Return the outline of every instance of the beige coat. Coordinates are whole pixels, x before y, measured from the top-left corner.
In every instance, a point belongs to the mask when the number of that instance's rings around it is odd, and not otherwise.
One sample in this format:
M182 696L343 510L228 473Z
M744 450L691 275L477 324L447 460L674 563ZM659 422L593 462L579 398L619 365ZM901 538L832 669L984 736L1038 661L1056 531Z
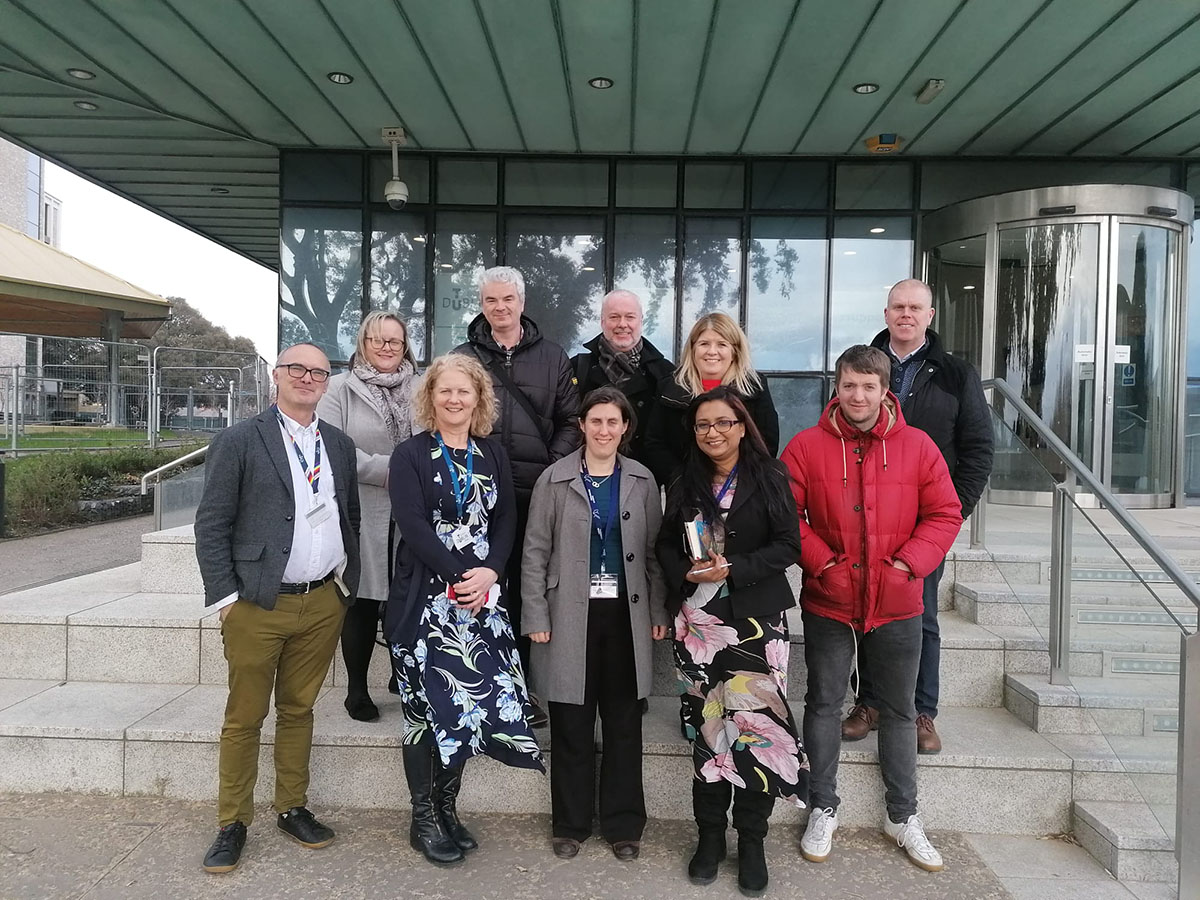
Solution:
M383 418L367 386L350 371L333 377L317 408L317 416L336 425L355 442L361 511L360 544L362 571L357 597L382 601L387 600L390 574L387 569L389 527L391 520L391 507L389 495L385 485L393 446ZM414 388L418 379L414 375L411 381Z
M541 700L578 704L584 702L591 530L591 510L580 479L580 449L557 461L543 472L534 487L523 551L521 624L523 633L551 632L550 642L532 644L531 665L535 691ZM665 608L665 587L654 548L662 517L659 489L648 469L636 461L620 455L620 523L629 614L631 619L639 699L651 693L653 674L652 625L668 625L670 620Z

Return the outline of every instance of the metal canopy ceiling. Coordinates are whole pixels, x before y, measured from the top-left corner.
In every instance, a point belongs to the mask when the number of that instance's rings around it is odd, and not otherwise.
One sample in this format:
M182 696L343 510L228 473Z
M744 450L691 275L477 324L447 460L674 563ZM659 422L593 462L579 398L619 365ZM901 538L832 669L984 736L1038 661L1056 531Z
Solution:
M1200 6L1162 0L752 0L80 0L0 0L0 133L267 265L277 266L278 147L379 148L379 127L402 123L414 148L462 151L813 155L864 154L863 138L883 131L901 134L904 154L928 156L1008 155L1186 157L1200 153ZM946 91L926 106L914 97L929 78L945 79ZM878 93L859 96L851 88L860 81L878 83ZM353 75L353 83L340 87L326 77L333 70ZM608 91L588 87L595 75L614 80ZM72 67L97 75L83 82L66 73Z

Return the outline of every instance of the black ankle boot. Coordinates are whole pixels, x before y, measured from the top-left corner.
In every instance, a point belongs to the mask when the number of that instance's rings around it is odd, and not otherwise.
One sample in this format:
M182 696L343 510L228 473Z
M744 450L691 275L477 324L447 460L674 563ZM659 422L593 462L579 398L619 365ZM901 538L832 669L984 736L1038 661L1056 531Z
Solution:
M738 879L739 890L744 896L757 897L764 892L768 884L768 873L763 838L739 834L738 849L739 872Z
M435 752L428 741L413 745L402 745L404 767L412 801L412 821L410 829L410 844L430 862L439 865L446 865L459 862L464 858L462 851L448 835L434 804Z
M697 848L688 865L688 876L691 883L704 885L712 883L717 877L719 863L725 859L727 851L724 828L719 829L702 827L699 832Z
M474 837L458 817L456 803L462 781L463 765L453 768L442 767L439 759L435 757L434 805L447 834L460 850L467 851L476 849L478 844Z

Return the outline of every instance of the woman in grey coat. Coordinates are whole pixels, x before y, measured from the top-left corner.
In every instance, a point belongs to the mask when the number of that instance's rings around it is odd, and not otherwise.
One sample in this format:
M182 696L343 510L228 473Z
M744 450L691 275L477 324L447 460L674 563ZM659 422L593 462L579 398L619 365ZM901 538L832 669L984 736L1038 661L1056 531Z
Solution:
M359 330L351 371L334 376L317 408L318 416L340 427L356 444L361 516L360 545L362 572L357 598L346 616L340 641L349 681L344 705L352 719L374 721L380 714L368 692L367 673L377 633L381 602L387 600L390 575L388 548L391 507L387 486L389 461L394 447L413 436L411 397L416 379L416 362L408 341L406 322L388 310L368 312Z
M662 518L658 487L647 468L619 453L635 430L634 413L626 397L616 388L602 387L587 394L579 417L585 446L548 467L539 478L533 490L522 565L523 630L533 641L531 667L539 696L548 702L554 749L551 768L552 848L559 858L575 857L582 841L591 836L595 797L595 719L599 711L604 745L599 784L599 828L619 860L636 860L646 819L642 780L641 700L651 692L653 641L667 637L669 618L665 608L665 589L654 546Z

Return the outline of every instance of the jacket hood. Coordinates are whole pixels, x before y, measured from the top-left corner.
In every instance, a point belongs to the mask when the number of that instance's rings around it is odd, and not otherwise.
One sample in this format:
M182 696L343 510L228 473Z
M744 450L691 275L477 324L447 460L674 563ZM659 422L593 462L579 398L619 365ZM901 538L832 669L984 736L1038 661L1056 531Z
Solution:
M945 352L944 346L935 330L929 328L926 332L927 345L926 360L940 364ZM871 342L871 346L883 350L891 358L888 348L890 337L890 332L886 328L877 334Z
M481 312L472 321L468 327L468 341L477 347L495 353L506 353L504 349L500 347L493 336L491 326ZM533 320L522 314L520 320L522 331L521 339L512 351L519 352L539 342L542 338L539 328Z

